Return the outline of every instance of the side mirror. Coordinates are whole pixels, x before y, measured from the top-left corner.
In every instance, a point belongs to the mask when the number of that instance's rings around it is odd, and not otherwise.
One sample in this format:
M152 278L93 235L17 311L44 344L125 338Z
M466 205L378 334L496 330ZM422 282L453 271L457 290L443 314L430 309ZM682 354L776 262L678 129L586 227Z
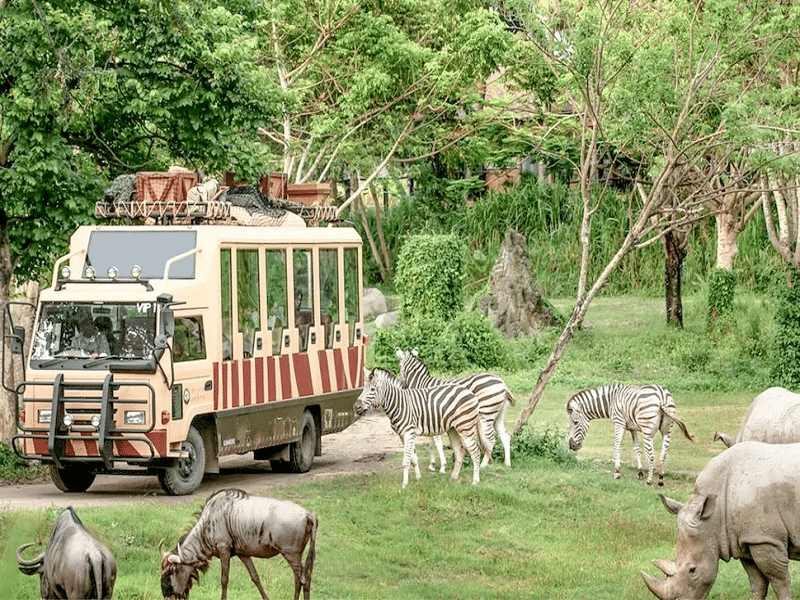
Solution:
M161 333L166 336L169 337L173 336L175 328L175 320L174 313L170 307L166 307L162 310L161 319Z
M24 348L25 334L25 330L23 326L14 326L12 330L11 343L11 353L20 355L23 354Z

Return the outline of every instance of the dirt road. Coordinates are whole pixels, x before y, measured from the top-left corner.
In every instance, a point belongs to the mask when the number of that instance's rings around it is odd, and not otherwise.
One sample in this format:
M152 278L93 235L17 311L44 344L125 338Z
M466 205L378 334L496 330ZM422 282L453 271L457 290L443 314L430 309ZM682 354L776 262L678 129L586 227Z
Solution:
M51 482L0 486L0 511L72 506L77 507L131 503L173 503L206 497L218 489L233 487L256 493L273 487L346 474L374 472L399 466L396 461L387 462L386 458L402 453L401 441L391 429L386 415L371 413L361 418L343 432L324 436L322 442L322 456L316 457L311 470L304 474L273 473L267 461L253 461L252 453L220 459L220 475L205 478L200 487L190 496L168 496L161 489L155 476L137 476L99 475L86 493L72 494L61 492Z

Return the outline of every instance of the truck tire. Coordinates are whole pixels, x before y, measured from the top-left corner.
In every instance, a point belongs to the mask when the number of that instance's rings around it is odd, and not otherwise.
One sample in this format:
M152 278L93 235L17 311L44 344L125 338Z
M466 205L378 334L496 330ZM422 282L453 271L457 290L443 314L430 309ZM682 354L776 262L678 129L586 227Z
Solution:
M82 493L86 491L91 485L95 479L96 475L88 470L85 465L74 465L58 468L54 465L50 465L49 468L51 479L58 489L64 492Z
M167 494L176 496L190 494L196 490L202 481L205 469L205 447L202 437L193 425L189 430L187 438L182 445L182 450L188 453L188 457L179 459L171 466L159 471L158 476L159 482L162 488Z
M316 446L316 426L313 416L310 411L306 410L303 414L301 425L301 435L300 440L289 445L289 470L294 473L303 473L309 471L313 463Z

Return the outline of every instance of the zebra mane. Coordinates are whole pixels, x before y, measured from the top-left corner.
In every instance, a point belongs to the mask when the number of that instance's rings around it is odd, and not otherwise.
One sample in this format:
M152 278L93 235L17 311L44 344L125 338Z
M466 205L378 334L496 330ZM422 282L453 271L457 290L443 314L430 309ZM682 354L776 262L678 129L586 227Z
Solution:
M400 386L400 381L398 377L392 372L382 367L374 367L371 372L371 377L378 376L382 380L387 381L395 385Z

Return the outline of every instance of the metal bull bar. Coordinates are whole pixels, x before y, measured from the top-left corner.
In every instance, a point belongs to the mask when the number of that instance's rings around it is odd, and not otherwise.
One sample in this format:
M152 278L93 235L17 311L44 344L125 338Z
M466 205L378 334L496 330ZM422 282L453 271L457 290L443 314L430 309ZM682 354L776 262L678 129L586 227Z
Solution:
M18 448L17 439L24 450L24 440L46 440L50 457L57 468L62 468L65 462L102 462L106 470L111 470L114 459L124 458L127 462L149 462L155 457L156 451L152 442L145 434L153 430L155 423L155 390L149 382L135 381L114 382L112 373L107 374L103 381L65 381L63 373L57 373L52 383L25 381L18 386L15 394L16 414L20 414L20 400L29 402L33 401L22 397L26 389L38 386L52 386L52 397L49 429L25 426L18 420L18 428L22 432L12 437L12 446L17 454L23 458L32 459L43 458L38 454L29 454ZM145 425L134 427L117 427L114 417L119 405L145 407L145 413L150 412ZM139 442L146 444L149 450L149 456L121 457L114 454L114 441ZM86 442L97 441L98 455L78 456L67 452L68 442ZM145 390L145 395L137 398L118 398L119 389L139 387Z

